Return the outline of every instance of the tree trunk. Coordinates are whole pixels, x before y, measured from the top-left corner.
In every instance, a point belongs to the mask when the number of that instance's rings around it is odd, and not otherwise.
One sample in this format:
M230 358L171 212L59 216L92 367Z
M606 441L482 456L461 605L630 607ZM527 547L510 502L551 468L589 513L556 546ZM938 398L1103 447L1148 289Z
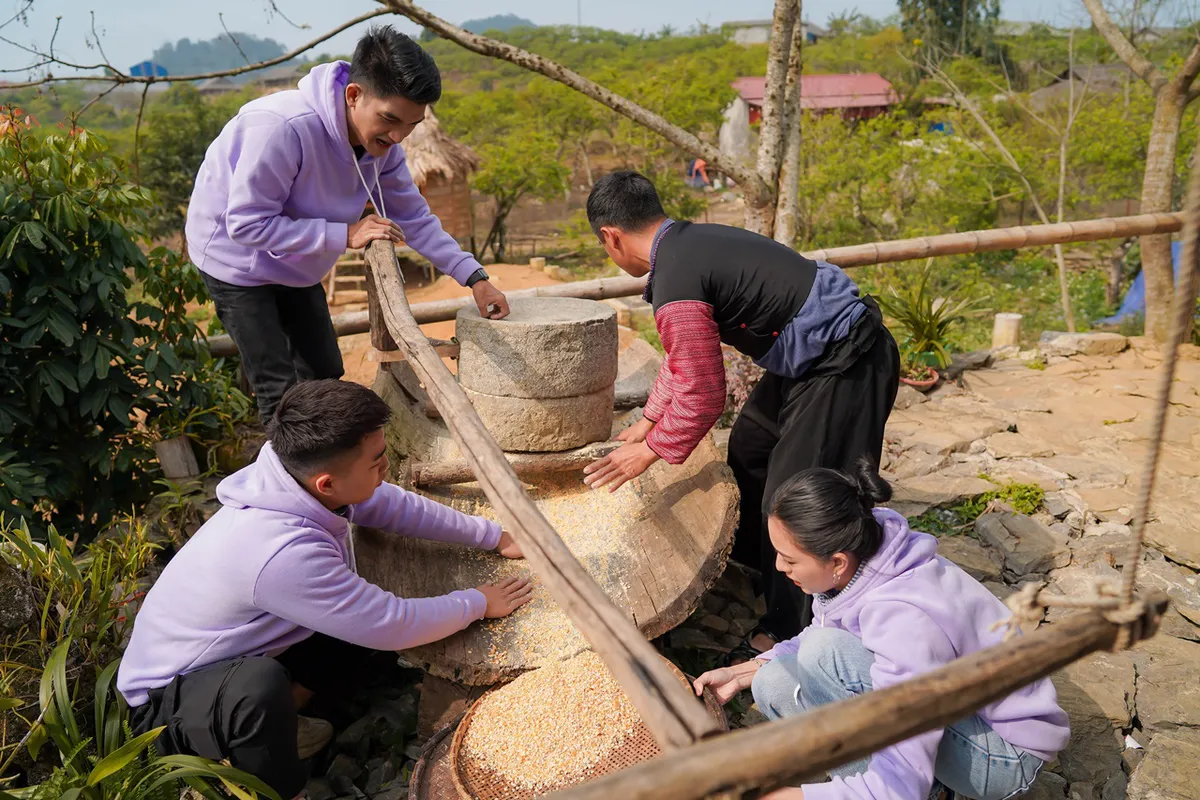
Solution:
M776 0L770 41L756 169L759 177L773 192L769 201L760 205L747 203L745 221L747 229L768 236L772 236L776 213L778 180L784 142L785 119L785 93L792 36L798 14L799 0Z
M800 166L802 135L801 82L803 37L802 22L802 0L797 5L797 13L793 31L788 64L784 114L784 148L778 183L778 201L776 213L774 237L777 241L794 248L797 233Z
M1140 213L1169 212L1172 207L1175 160L1185 100L1172 84L1162 88L1158 94L1146 159ZM1145 334L1157 342L1165 342L1169 331L1174 282L1170 235L1147 236L1140 239L1145 291Z

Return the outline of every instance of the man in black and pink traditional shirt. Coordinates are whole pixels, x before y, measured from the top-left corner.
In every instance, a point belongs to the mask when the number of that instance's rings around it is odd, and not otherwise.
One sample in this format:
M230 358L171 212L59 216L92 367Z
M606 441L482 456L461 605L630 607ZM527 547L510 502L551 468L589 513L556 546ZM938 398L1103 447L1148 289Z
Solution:
M648 275L645 297L651 303L666 357L644 411L644 419L618 436L626 444L586 469L588 486L615 489L661 459L676 465L684 462L722 414L726 399L722 344L736 348L766 370L734 425L729 442L729 461L741 491L741 519L734 543L734 558L762 572L769 610L747 642L758 652L797 634L811 619L811 600L774 567L775 554L766 531L766 506L780 483L806 468L823 467L852 471L861 455L880 461L885 425L899 385L899 351L873 299L859 296L858 288L839 267L808 259L767 237L728 226L668 220L652 183L638 173L623 171L605 176L596 183L586 204L590 223L612 260L632 276Z

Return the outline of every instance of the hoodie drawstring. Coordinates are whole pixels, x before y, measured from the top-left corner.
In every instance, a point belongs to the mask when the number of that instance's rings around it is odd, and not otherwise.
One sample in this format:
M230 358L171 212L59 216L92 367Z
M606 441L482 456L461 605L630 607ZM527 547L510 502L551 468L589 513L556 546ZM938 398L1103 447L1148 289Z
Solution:
M375 174L375 184L378 191L379 201L376 207L381 217L388 220L382 189L380 183L379 167L377 159L374 164ZM354 164L361 182L368 195L368 200L375 205L375 200L362 172L357 158L353 158ZM403 271L397 270L402 283L404 282Z

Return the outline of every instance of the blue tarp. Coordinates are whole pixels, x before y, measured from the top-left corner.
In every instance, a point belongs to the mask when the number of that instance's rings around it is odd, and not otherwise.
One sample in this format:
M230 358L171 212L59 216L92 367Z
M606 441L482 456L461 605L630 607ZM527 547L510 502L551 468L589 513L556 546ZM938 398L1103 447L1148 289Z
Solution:
M130 75L136 77L166 77L168 73L167 69L161 65L147 60L133 66L128 70Z
M1095 321L1094 325L1118 325L1124 320L1138 316L1144 317L1145 311L1145 293L1143 273L1139 272L1129 288L1117 313L1113 316ZM1180 242L1172 242L1171 248L1173 267L1176 282L1178 282L1181 259L1181 250L1182 246Z

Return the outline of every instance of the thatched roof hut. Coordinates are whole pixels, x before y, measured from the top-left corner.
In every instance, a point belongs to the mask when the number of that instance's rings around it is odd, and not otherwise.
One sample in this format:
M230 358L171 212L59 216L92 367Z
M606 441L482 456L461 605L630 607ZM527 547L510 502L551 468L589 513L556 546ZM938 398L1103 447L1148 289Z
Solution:
M425 120L403 143L409 169L415 183L426 199L432 211L440 220L444 229L458 240L469 239L473 230L473 216L471 204L470 175L479 166L480 158L471 148L449 136L441 127L431 107L426 110Z

